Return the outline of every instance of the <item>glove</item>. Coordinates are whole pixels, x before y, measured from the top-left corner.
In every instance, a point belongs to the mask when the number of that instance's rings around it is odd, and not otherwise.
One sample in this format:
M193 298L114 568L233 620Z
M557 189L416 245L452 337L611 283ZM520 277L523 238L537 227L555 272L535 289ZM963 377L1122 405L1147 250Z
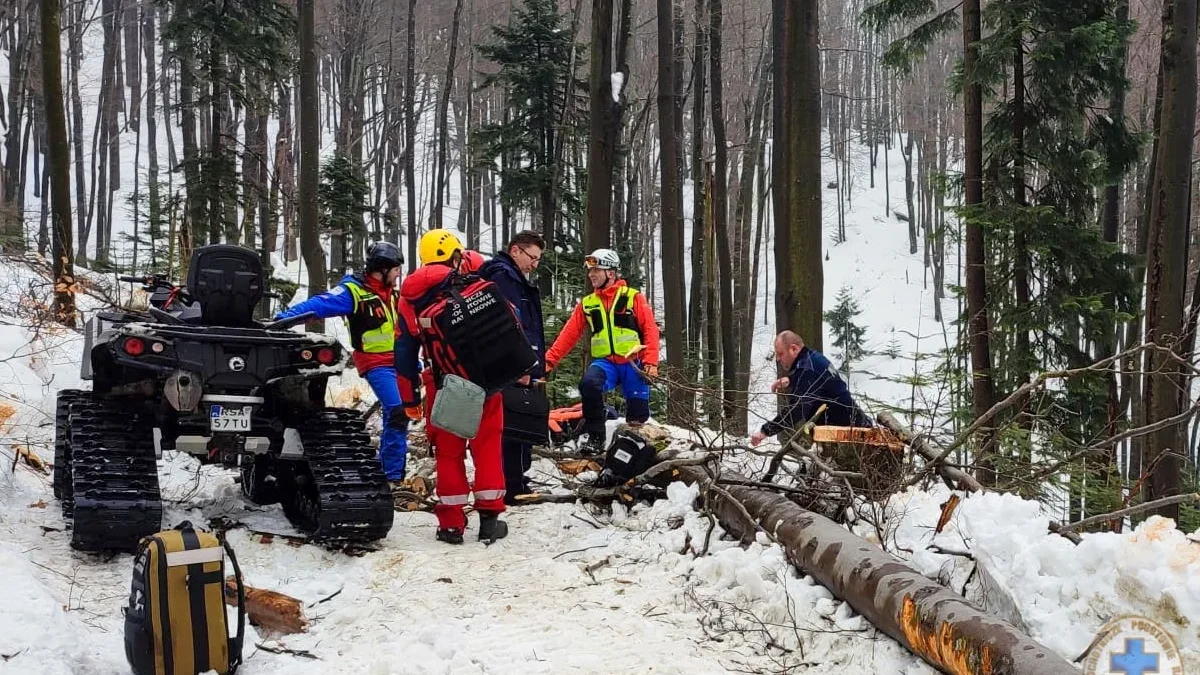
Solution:
M410 421L418 421L422 419L423 415L423 409L420 404L412 406L405 406L405 413Z
M654 378L658 378L658 366L655 364L648 364L643 367L643 370L648 377Z

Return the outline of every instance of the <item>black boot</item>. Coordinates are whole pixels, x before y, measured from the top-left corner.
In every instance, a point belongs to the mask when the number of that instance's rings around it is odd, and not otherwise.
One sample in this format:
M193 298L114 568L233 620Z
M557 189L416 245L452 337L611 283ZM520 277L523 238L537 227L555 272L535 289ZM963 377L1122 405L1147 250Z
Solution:
M436 539L443 542L451 544L463 544L464 540L464 533L462 529L458 528L439 528L436 533Z
M607 432L603 421L599 422L588 422L585 426L584 430L587 436L586 440L581 440L579 444L579 453L584 456L597 456L604 453Z
M479 540L488 544L493 543L497 540L504 538L508 532L507 522L499 520L497 513L485 512L480 512Z

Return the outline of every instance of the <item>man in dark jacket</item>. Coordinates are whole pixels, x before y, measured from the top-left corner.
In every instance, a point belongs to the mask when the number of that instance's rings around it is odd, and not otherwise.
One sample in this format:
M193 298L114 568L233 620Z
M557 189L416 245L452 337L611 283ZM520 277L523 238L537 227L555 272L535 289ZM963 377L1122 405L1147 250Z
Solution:
M513 305L530 344L539 357L539 363L530 373L531 378L540 379L545 376L545 340L543 318L539 289L527 277L538 265L545 246L544 238L536 232L527 230L515 234L505 248L480 268L480 275L496 284L503 295ZM516 503L516 495L531 493L526 475L532 464L532 449L530 445L504 439L502 446L506 490L505 503L511 505Z
M845 383L823 354L806 346L800 336L788 329L776 336L774 347L775 358L787 375L775 381L771 389L777 393L787 392L788 405L777 417L763 425L760 430L751 436L751 444L756 446L767 437L776 435L788 430L795 430L810 420L823 403L827 406L825 413L816 422L823 425L838 426L872 427L871 421L853 400Z

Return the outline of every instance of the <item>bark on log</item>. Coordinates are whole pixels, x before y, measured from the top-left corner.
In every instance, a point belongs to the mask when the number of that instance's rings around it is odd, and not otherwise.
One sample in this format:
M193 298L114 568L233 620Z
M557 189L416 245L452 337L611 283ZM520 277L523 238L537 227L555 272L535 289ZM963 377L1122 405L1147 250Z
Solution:
M1080 671L1059 655L1025 635L1010 624L985 614L962 598L909 567L903 561L856 536L834 522L800 507L781 495L753 488L727 484L724 489L711 491L713 508L724 528L749 543L761 527L784 547L791 563L808 574L880 630L941 671L953 675L1055 675L1076 674ZM707 484L704 472L689 468L680 470L682 480ZM738 479L742 477L726 473L726 477Z

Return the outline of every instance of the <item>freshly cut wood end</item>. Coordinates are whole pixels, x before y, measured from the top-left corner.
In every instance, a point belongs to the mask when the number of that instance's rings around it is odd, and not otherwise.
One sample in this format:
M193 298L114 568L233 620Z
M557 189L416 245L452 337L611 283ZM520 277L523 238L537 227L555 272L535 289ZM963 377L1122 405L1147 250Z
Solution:
M572 460L562 460L557 463L559 470L563 473L570 476L575 476L586 471L590 471L601 472L603 467L595 461L588 459L574 459Z
M813 431L813 443L848 443L869 446L884 447L897 452L903 451L904 444L897 436L887 429L878 427L814 426Z
M250 623L275 633L292 634L306 632L310 621L304 616L301 602L297 599L278 592L245 586L246 612ZM228 605L237 606L236 582L232 576L226 578L225 589L225 600Z

